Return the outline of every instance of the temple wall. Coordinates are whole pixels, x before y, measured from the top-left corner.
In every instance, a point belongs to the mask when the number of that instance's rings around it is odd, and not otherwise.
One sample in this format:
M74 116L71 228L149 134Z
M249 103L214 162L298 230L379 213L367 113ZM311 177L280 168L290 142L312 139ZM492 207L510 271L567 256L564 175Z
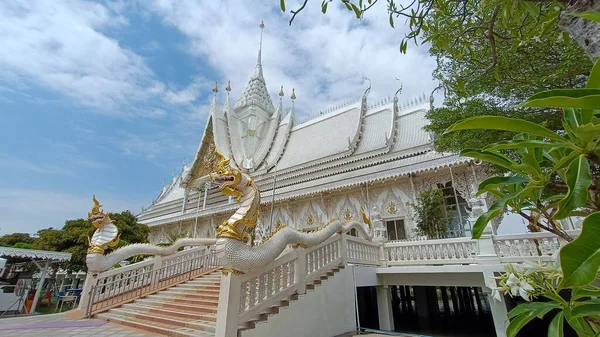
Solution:
M281 308L279 314L270 316L266 324L257 324L255 329L242 332L241 337L283 336L306 337L327 337L336 336L356 329L355 310L355 295L352 268L342 269L331 278L316 286L314 290L308 290L306 295L300 295L298 300L290 303L289 307Z
M257 240L267 236L280 225L288 225L296 229L305 231L317 229L335 218L347 220L362 221L361 211L363 207L369 216L378 215L382 221L403 220L407 240L416 239L414 212L410 204L415 202L415 198L421 191L452 185L465 201L474 200L478 184L488 176L479 166L466 166L452 168L445 168L418 174L413 174L412 178L404 177L369 183L369 188L365 185L319 193L299 198L276 202L273 207L269 204L261 205L257 229ZM169 232L185 231L192 237L195 219L178 223L151 227L151 242L156 243L167 240ZM198 218L196 237L215 237L217 227L232 214L216 214ZM217 200L223 205L228 199L219 197L213 191L209 199L209 204ZM193 214L196 209L188 205L187 213ZM192 203L198 204L196 199Z

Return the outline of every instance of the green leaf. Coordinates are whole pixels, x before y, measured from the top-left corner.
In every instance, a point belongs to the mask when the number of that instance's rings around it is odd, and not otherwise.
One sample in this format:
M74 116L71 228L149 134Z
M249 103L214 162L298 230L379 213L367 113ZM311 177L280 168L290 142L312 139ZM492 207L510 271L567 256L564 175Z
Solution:
M360 8L355 5L351 3L350 4L350 5L355 14L358 20L359 19L360 19L362 14L362 10L361 12Z
M286 9L285 4L285 0L280 0L280 7L283 13L284 12L285 12Z
M567 15L579 17L600 23L600 11L593 10L589 10L581 13L564 13Z
M592 300L588 301L581 302L575 307L571 309L571 313L572 317L576 317L595 316L600 315L600 302Z
M510 140L508 141L502 141L495 143L489 145L483 148L484 150L491 151L509 149L514 149L527 147L542 148L549 148L558 147L563 144L552 143L540 140Z
M577 137L585 142L590 142L594 141L599 138L600 138L600 124L595 125L590 123L583 125L573 130L573 131ZM589 117L590 121L591 119L591 113Z
M573 317L571 311L568 307L564 309L564 315L567 321L572 328L576 331L578 336L583 337L591 337L595 335L590 326L585 322L583 318L579 317Z
M483 129L509 131L528 134L543 137L549 138L565 142L564 138L552 131L537 124L521 119L496 116L478 116L476 117L468 118L449 127L445 133L461 130Z
M522 107L537 107L560 108L570 108L593 109L600 107L600 89L594 88L580 88L576 89L561 89L551 90L535 94L523 103L518 106Z
M593 67L587 82L586 88L599 88L600 90L600 61L596 61Z
M506 333L507 337L515 337L520 330L528 323L533 319L537 317L542 318L545 314L559 306L552 302L545 303L533 302L534 303L522 304L516 308L512 310L514 310L522 306L527 306L533 304L555 304L553 305L546 305L542 307L537 308L533 308L532 307L530 311L526 311L512 319L507 329Z
M324 15L327 12L328 2L325 2L322 6L322 10L321 10Z
M590 289L577 287L572 290L572 300L576 300L587 297L600 297L600 288Z
M561 310L554 318L551 322L548 328L548 337L563 337L564 335L564 314Z
M553 217L555 219L563 219L569 216L571 212L577 208L584 206L588 199L588 190L592 182L592 177L590 173L590 167L586 158L582 154L570 164L566 174L568 189L567 196L558 203L558 210Z
M559 252L560 264L562 268L564 277L559 287L562 288L576 286L584 286L590 284L596 279L600 265L600 240L597 239L600 237L600 212L596 212L588 216L583 222L582 231L579 237L573 241L565 245Z
M488 162L505 168L509 170L514 170L518 164L502 154L477 150L465 150L460 153L462 157L463 156L470 157Z
M389 17L389 23L392 28L394 28L394 20L392 14L390 14Z
M495 177L489 178L479 184L479 191L486 190L484 189L499 187L503 187L509 184L528 183L528 179L518 176L502 177Z
M499 215L503 213L505 206L507 201L513 197L513 195L508 195L503 198L499 199L491 205L488 211L478 217L478 218L472 229L472 239L479 239L483 233L483 232L490 220Z
M517 306L510 311L507 315L509 319L513 318L526 313L531 312L537 313L552 310L561 306L555 302L530 302L528 303L524 303Z

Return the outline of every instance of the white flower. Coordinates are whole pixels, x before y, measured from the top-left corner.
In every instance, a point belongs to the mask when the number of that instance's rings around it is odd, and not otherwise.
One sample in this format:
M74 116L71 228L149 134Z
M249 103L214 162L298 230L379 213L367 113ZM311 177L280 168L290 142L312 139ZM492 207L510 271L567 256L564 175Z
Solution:
M498 288L495 287L490 289L492 289L492 298L500 302L502 301L502 298Z
M533 292L535 290L528 282L524 280L522 281L517 278L512 272L506 281L506 285L510 287L510 291L512 296L517 296L517 294L521 296L525 301L530 301L529 292Z

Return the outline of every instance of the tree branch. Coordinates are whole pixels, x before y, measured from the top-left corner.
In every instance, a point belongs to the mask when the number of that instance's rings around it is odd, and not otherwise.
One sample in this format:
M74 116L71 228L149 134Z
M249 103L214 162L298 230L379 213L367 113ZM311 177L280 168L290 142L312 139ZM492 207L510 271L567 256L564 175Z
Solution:
M488 29L487 33L487 37L490 42L491 51L492 55L492 64L487 67L484 71L484 73L487 72L497 65L497 54L496 41L494 35L494 28L499 11L500 10L500 6L496 6L492 14L492 16L490 20Z
M290 27L297 14L301 12L305 7L308 1L309 0L304 0L304 1L300 8L299 8L295 11L293 10L289 11L293 14L289 22Z

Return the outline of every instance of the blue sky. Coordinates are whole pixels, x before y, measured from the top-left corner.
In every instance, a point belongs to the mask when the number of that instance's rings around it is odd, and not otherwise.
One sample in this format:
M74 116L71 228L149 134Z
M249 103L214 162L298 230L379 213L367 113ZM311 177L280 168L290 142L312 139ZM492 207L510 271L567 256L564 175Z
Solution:
M13 1L0 2L0 136L0 235L13 232L33 232L50 226L61 227L66 219L85 217L91 206L91 197L94 193L109 212L129 209L137 213L157 196L162 186L181 170L183 163L192 161L204 129L214 81L224 84L231 79L233 99L243 90L254 68L260 35L259 22L265 20L263 56L264 74L274 100L282 84L288 97L293 86L298 97L295 105L300 119L314 115L330 106L360 96L366 86L365 75L373 81L370 98L375 100L395 93L401 77L406 99L431 91L435 86L430 76L435 64L423 47L411 47L407 55L399 54L398 47L404 30L388 27L384 6L368 15L364 22L358 22L345 10L330 7L328 15L321 15L317 4L307 8L289 27L289 14L281 13L276 0L258 2L225 0L203 1L152 0L144 1L55 1ZM295 8L298 1L287 1L288 8ZM223 89L217 98L222 105L224 98Z

